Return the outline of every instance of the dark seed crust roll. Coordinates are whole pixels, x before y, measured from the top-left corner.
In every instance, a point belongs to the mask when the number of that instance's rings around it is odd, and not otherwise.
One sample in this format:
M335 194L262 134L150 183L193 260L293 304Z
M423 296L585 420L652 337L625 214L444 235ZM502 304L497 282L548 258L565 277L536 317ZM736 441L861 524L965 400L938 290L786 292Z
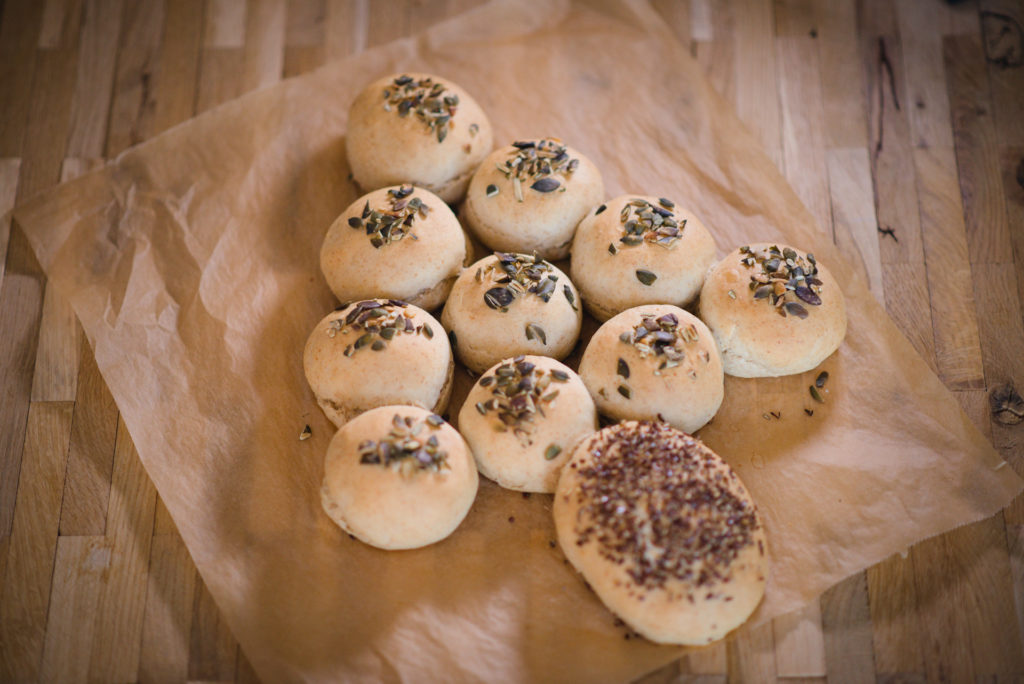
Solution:
M608 608L644 637L659 643L702 645L721 638L746 620L763 597L767 569L765 534L756 508L742 482L724 461L697 439L664 423L628 421L603 429L580 443L562 473L554 499L554 516L559 542L566 556Z

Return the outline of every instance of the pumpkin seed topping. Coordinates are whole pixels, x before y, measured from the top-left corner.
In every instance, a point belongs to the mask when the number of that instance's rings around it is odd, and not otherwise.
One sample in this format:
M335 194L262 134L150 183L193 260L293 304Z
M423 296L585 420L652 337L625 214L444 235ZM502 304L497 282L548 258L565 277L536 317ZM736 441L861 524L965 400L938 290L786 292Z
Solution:
M478 382L479 386L491 388L491 398L474 406L481 415L495 414L498 420L496 430L503 432L512 431L522 446L532 445L531 436L534 430L536 417L546 418L545 408L549 408L561 391L551 387L552 383L563 383L569 380L569 374L557 369L549 371L538 367L520 355L497 366L493 373L483 376Z
M444 421L433 413L424 420L415 419L411 416L402 416L396 413L393 417L391 430L380 440L365 440L357 446L361 465L377 465L394 469L406 477L418 471L438 471L450 469L446 452L439 449L439 441L434 431L439 429Z
M641 358L653 357L660 360L654 372L658 376L663 371L680 366L686 357L686 346L699 341L699 334L695 325L691 323L685 327L681 327L676 314L668 313L658 317L650 314L643 314L640 322L633 329L622 332L619 337L620 341L631 345L639 351ZM625 378L629 378L630 370L624 360L620 358L617 363L617 374ZM709 363L710 355L705 352L694 356Z
M516 299L527 294L534 294L545 302L549 302L556 289L558 276L553 273L554 268L550 263L535 255L529 255L494 252L497 260L483 267L483 272L478 280L482 281L485 277L496 286L487 289L483 296L485 303L491 308L505 313ZM570 304L574 304L574 300L570 300Z
M326 333L328 337L333 338L340 334L345 335L356 333L355 341L345 347L344 356L351 357L359 350L368 347L374 351L382 351L395 338L404 334L422 334L429 339L433 337L433 332L427 323L416 324L413 320L416 313L407 309L408 304L399 300L389 299L360 301L348 307L348 312L344 317L338 316L329 321Z
M624 230L619 242L627 246L638 246L646 242L667 248L671 248L681 236L686 224L686 219L678 220L672 210L675 205L671 201L661 198L658 206L640 198L633 198L623 206L619 218ZM616 253L610 248L611 254Z
M820 296L822 282L818 277L818 267L813 254L809 253L803 258L794 249L787 247L780 249L776 244L767 248L755 250L748 246L740 247L740 262L753 272L750 277L749 289L754 299L763 299L770 303L780 315L807 319L810 310L804 305L819 306L822 302Z
M414 240L420 239L412 232L414 222L418 219L425 218L432 209L418 197L409 197L415 190L408 184L387 190L387 208L371 209L368 200L360 217L350 217L347 224L354 229L364 229L374 247L378 248L399 241L407 236Z
M570 158L567 149L559 140L552 138L544 138L536 141L517 141L512 143L513 150L503 163L496 164L497 169L508 179L512 181L515 197L520 202L525 201L522 184L533 181L528 187L536 192L544 194L556 191L565 192L565 182L578 168L579 160Z
M396 77L383 93L385 111L396 111L399 117L407 117L411 111L424 124L429 132L435 135L439 144L444 141L453 125L452 119L455 115L459 102L458 95L448 91L445 86L429 77L415 79L407 75Z

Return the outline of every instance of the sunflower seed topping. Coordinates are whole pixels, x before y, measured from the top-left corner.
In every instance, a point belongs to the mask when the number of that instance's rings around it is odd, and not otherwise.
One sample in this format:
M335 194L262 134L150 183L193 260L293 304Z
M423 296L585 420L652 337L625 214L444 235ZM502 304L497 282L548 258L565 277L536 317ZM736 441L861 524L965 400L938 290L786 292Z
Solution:
M379 209L370 209L368 201L361 217L350 217L347 223L354 229L364 229L374 247L378 248L399 241L407 236L414 240L420 239L412 232L414 221L425 218L432 209L418 197L410 197L415 190L411 185L403 185L396 188L392 188L387 191L387 207Z
M346 346L344 356L351 357L361 349L368 347L374 351L383 351L387 344L403 334L422 334L429 339L434 335L427 322L417 325L414 321L415 313L407 309L408 304L399 300L389 299L358 301L340 312L328 322L326 333L332 339L339 334L346 335L353 333L358 335L353 343Z
M669 200L662 198L657 206L641 198L632 198L620 211L620 222L623 227L623 234L618 241L627 246L638 246L646 242L670 249L681 236L686 224L686 219L678 220L672 210L675 205Z
M524 202L523 182L530 183L529 188L539 193L547 193L566 190L565 181L577 170L579 163L578 159L571 159L566 148L559 140L552 138L545 138L534 141L517 141L512 144L513 150L503 163L497 164L497 169L512 181L515 197L519 202Z
M553 273L554 267L548 262L536 256L495 252L496 261L485 266L479 280L488 279L489 284L494 284L483 295L485 302L490 308L506 312L516 299L527 294L534 294L545 302L549 302L556 289L558 276ZM569 304L575 304L573 298Z
M497 366L493 373L481 377L477 384L491 388L491 398L475 405L481 415L495 414L498 420L496 429L503 432L512 431L524 447L532 444L531 436L534 430L534 424L537 416L546 417L545 411L559 395L559 390L550 388L552 382L561 383L569 380L569 374L557 369L549 371L538 367L520 355Z

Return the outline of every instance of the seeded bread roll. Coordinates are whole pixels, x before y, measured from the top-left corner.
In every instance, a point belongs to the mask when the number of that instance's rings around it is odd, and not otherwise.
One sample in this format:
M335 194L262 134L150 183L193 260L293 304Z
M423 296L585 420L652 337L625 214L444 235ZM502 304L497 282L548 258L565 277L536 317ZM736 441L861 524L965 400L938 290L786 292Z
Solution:
M669 199L635 195L623 195L593 209L581 221L572 245L571 276L580 289L587 309L599 320L603 321L628 308L645 304L666 303L684 307L699 295L706 272L715 259L715 241L698 218Z
M442 304L466 258L466 238L455 215L441 199L429 191L404 185L374 191L358 199L341 214L327 232L320 254L320 264L328 285L340 301L347 302L374 297L385 297L403 300L427 310L435 309Z
M372 83L356 97L349 111L346 151L354 180L366 191L403 183L409 183L429 190L450 204L461 200L474 170L492 149L492 129L489 120L475 101L459 85L433 75L410 73L385 77Z
M464 215L468 226L482 243L495 250L537 254L548 260L567 258L576 227L587 212L597 205L605 194L600 171L591 161L577 151L552 138L542 138L515 142L494 152L488 156L473 175L464 207Z
M554 493L560 471L577 441L597 430L597 413L592 399L578 375L565 365L551 358L530 355L502 361L482 375L471 390L459 414L459 428L470 446L480 472L503 487L519 491Z
M437 542L451 534L466 516L474 500L478 487L478 475L468 448L461 436L438 415L414 406L384 406L364 413L341 428L331 440L325 462L325 474L321 490L322 505L329 517L343 529L367 544L387 550L418 548Z
M710 270L700 300L701 316L711 330L721 352L726 374L742 377L774 377L801 373L816 367L837 349L845 336L847 321L843 295L835 279L813 256L785 245L758 243L742 247L732 252Z
M339 427L362 412L384 405L409 404L443 412L450 397L454 365L450 346L441 326L431 315L419 308L396 300L375 299L358 302L329 314L317 324L306 343L303 360L305 374L319 405L330 420Z
M499 252L479 260L461 273L453 287L442 314L442 323L449 332L453 350L463 364L473 372L481 373L499 361L522 354L533 354L562 359L571 352L578 338L582 320L578 293L568 277L556 267L539 257Z
M665 424L629 421L605 428L577 446L568 465L563 469L554 500L554 518L559 543L567 559L582 575L605 605L638 633L656 643L703 645L721 638L747 619L763 597L767 568L765 535L758 512L743 484L727 464L700 441Z
M607 321L593 335L583 355L579 368L580 375L594 398L600 412L618 420L659 418L686 432L695 432L708 422L718 410L724 397L724 373L717 348L708 328L692 314L672 305L647 305L626 310Z

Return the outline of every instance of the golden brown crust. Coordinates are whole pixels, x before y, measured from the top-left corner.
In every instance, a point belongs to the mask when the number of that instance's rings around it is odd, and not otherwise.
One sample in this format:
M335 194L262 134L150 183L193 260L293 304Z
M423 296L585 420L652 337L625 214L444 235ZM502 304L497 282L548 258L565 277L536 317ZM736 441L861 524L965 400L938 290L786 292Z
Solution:
M402 183L411 183L435 193L449 204L461 200L473 171L492 149L492 126L479 106L467 92L449 80L430 75L409 72L387 76L372 83L357 96L350 108L346 148L354 180L366 191ZM411 97L416 95L415 83L430 81L444 89L434 98L439 113L449 117L439 126L437 116L423 115L415 105L404 116L399 113L405 108L393 95L407 86L395 86L395 79L411 78L414 87L407 92ZM429 86L422 89L424 96L419 102L431 99ZM457 97L457 104L446 103L444 97ZM443 139L439 140L440 130L444 130Z
M592 162L576 150L550 138L517 141L518 145L533 144L532 148L522 148L511 145L496 150L483 161L471 180L464 207L467 226L484 244L495 250L537 254L549 260L566 258L579 221L603 199L604 189L600 172ZM521 157L528 160L559 159L554 163L536 163L529 168L536 172L524 171L519 174L520 186L517 196L512 169L506 166ZM516 168L522 166L522 162L515 161Z
M827 268L815 262L820 285L813 285L814 292L803 295L810 301L820 300L820 304L811 304L791 292L777 302L773 296L760 297L757 289L751 289L752 277L764 279L764 258L774 246L781 252L791 249L797 257L796 264L810 265L806 253L783 244L753 243L747 246L758 258L737 248L710 270L701 294L700 305L701 317L711 330L722 354L723 366L727 374L743 377L771 377L800 373L814 368L837 349L845 335L847 322L843 293ZM795 314L781 315L777 310L788 306ZM766 287L760 283L755 283L756 288Z
M663 423L630 421L606 428L580 443L561 475L554 502L555 527L564 554L608 607L641 635L655 642L700 645L719 639L746 620L763 597L767 566L764 530L755 506L739 478L720 458L698 440Z
M592 209L579 224L572 246L571 276L581 290L587 310L602 321L628 308L645 304L664 303L684 307L697 297L708 269L715 259L715 242L708 230L693 213L663 198L628 193ZM641 213L660 223L651 230L642 230L646 225ZM641 280L641 271L654 276ZM635 233L627 231L627 223Z
M708 328L692 314L671 305L646 305L626 310L607 321L593 334L579 365L580 375L594 398L600 412L616 419L661 419L687 432L695 432L708 422L718 410L724 398L724 376L718 350ZM657 335L673 342L668 346L655 341Z

